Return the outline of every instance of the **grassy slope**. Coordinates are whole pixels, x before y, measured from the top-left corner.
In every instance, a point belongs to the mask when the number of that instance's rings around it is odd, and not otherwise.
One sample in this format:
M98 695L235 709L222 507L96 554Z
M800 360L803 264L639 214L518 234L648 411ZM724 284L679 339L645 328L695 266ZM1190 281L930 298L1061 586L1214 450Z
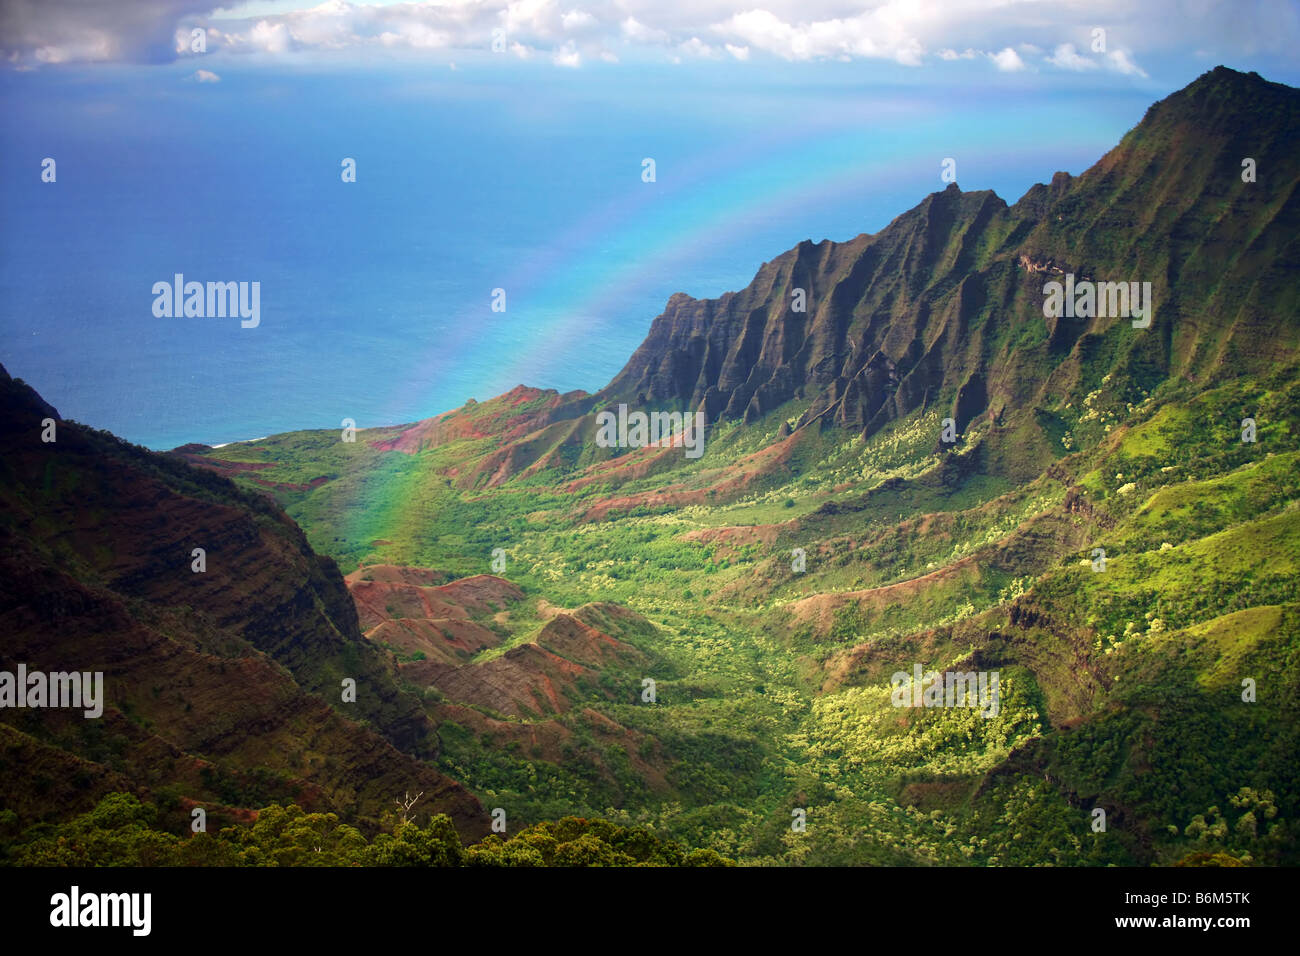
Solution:
M1015 454L1006 438L978 425L954 457L933 451L938 414L904 420L866 442L833 429L799 431L782 465L738 488L724 480L754 470L751 456L778 440L777 427L800 411L783 408L755 427L716 429L705 457L617 485L597 481L574 490L552 471L477 490L458 489L454 471L479 453L483 439L467 439L411 455L374 450L371 431L349 446L332 434L298 433L213 453L223 458L275 462L257 477L300 484L325 473L337 477L320 488L277 492L316 546L349 567L372 560L428 566L463 575L488 571L493 547L506 550L508 576L532 596L570 607L596 599L624 603L661 626L653 652L663 662L656 705L599 699L597 710L659 743L671 762L669 797L629 785L610 807L579 767L496 753L482 740L448 747L447 765L491 805L509 805L525 820L559 809L653 823L690 842L743 858L811 862L1169 862L1210 844L1263 859L1295 858L1285 820L1294 817L1295 671L1300 513L1296 508L1300 386L1281 373L1273 381L1239 380L1198 395L1172 392L1131 404L1114 397L1132 392L1104 381L1078 408L1059 408L1061 460L1037 480L1014 488L955 457ZM917 662L929 668L968 667L974 658L1002 673L1001 711L991 720L964 709L899 711L890 705L889 674ZM594 503L669 487L725 489L688 506L637 507L584 521ZM798 616L799 601L815 594L838 605L820 617ZM1240 419L1249 413L1260 423L1257 443L1240 442ZM1241 679L1257 681L1258 703L1241 703ZM1107 834L1092 833L1093 807L1108 811ZM806 834L789 829L795 807L809 811ZM708 531L737 526L769 526L709 540ZM1093 547L1107 549L1105 573L1089 568ZM790 570L795 547L807 550L806 571ZM576 712L564 720L580 735L590 732Z

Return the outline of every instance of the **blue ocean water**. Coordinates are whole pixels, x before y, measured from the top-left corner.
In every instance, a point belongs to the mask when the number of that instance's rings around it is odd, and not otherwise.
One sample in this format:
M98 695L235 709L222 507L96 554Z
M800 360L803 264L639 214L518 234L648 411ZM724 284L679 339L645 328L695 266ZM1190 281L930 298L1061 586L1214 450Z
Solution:
M1134 87L1102 92L885 84L849 64L816 73L698 68L651 72L601 65L574 72L540 64L325 69L309 63L290 68L233 63L220 67L220 83L196 83L178 66L74 68L0 75L0 361L68 416L157 449L194 441L219 443L300 428L337 428L345 417L363 427L416 420L523 384L597 390L625 363L673 292L712 296L747 285L760 264L805 239L845 239L878 229L938 188L941 159L954 157L962 189L994 189L1009 203L1060 168L1078 174L1118 141L1162 91ZM197 281L258 281L261 293L261 325L245 330L237 318L155 318L151 288L178 273ZM57 160L57 182L40 182L44 157ZM343 158L356 159L357 182L341 182ZM496 288L506 292L505 313L490 310ZM656 182L641 180L646 157L655 159Z

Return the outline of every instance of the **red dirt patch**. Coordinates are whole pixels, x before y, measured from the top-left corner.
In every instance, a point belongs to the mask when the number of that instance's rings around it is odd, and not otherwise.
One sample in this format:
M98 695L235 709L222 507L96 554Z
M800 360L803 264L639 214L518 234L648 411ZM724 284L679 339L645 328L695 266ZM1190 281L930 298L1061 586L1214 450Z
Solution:
M774 524L745 526L725 526L695 530L678 536L680 540L715 545L719 557L733 557L744 545L759 544L770 547L774 544L781 533L785 531L797 531L800 526L798 519L793 519L788 522Z
M970 554L951 564L924 575L881 587L848 592L816 594L793 603L787 607L796 623L812 622L815 633L823 635L830 631L836 611L849 604L856 604L864 610L879 612L891 605L902 604L914 599L929 588L947 579L979 575L973 558Z

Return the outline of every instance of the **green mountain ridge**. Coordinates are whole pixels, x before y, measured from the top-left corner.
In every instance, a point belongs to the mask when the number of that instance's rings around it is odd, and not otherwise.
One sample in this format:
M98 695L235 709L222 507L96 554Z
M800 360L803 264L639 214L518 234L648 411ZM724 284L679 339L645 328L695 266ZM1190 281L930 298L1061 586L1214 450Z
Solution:
M333 432L296 432L217 449L189 445L161 458L173 481L205 482L293 534L292 522L261 501L272 496L307 538L284 552L343 643L320 660L220 613L219 602L196 608L205 625L253 642L313 693L337 677L338 653L369 661L386 705L367 717L383 735L521 826L570 816L598 817L753 864L1079 865L1296 862L1300 519L1300 324L1296 317L1300 92L1221 67L1151 107L1141 124L1081 177L1059 174L1009 206L993 194L947 187L871 236L799 246L763 265L748 288L707 301L676 294L622 371L597 394L518 389L414 424L359 430L354 443ZM594 414L617 405L704 413L706 452L690 460L681 447L599 448ZM1044 284L1071 274L1083 281L1150 281L1156 307L1149 328L1134 328L1128 317L1046 318ZM999 672L997 714L960 707L896 707L891 678L914 670ZM29 500L41 486L38 410L30 401L11 429L29 465L4 473L9 495ZM108 581L136 598L174 609L181 596L146 568ZM68 549L40 552L45 562L102 577L112 561L85 562ZM358 609L342 607L340 567ZM808 312L791 310L794 289L805 290ZM1256 181L1242 179L1244 158L1256 161Z
M1254 861L1289 859L1293 782L1281 754L1296 743L1287 662L1294 652L1296 385L1295 258L1297 91L1221 67L1153 107L1135 131L1079 178L1061 173L1014 204L949 186L871 237L801 245L764 265L749 288L711 301L675 295L623 372L594 396L521 388L418 424L360 433L356 447L296 434L207 455L212 466L255 461L265 482L327 479L309 492L275 492L318 544L349 567L380 561L468 574L484 571L495 547L510 555L506 577L547 602L623 602L661 627L653 648L683 676L663 683L656 709L596 704L600 713L663 742L668 759L693 761L708 784L602 806L593 795L580 811L647 821L729 856L788 862L1167 863L1208 850L1186 830L1241 801L1277 801L1250 840L1229 834L1214 848ZM901 712L890 706L890 676L917 663L938 669L1000 669L1006 702L1000 716L986 722L962 711ZM694 462L672 448L596 449L594 411L617 406L702 410L709 424L706 455ZM1082 280L1151 281L1156 300L1152 326L1135 329L1127 317L1045 319L1043 285L1070 272ZM537 805L511 769L466 746L453 771L474 790ZM1253 628L1236 650L1237 688L1224 682L1220 648L1201 639L1230 620ZM1185 746L1193 740L1218 764L1190 786ZM784 821L800 805L821 825L797 836ZM1225 561L1246 539L1267 544L1252 564ZM349 537L344 517L383 513L394 513ZM1240 700L1245 677L1274 689L1252 705ZM790 289L807 289L809 312L790 311ZM1096 808L1108 811L1108 839L1091 831ZM1241 158L1257 161L1258 181L1243 182ZM955 418L959 441L941 442L945 417ZM1255 443L1240 440L1245 417L1258 424ZM1095 547L1106 550L1106 573L1091 571Z
M104 717L89 721L60 710L0 709L0 767L4 769L3 805L29 821L61 818L86 809L109 790L125 789L147 796L177 792L227 819L274 798L342 811L358 823L374 826L403 788L422 791L470 837L486 833L486 819L476 799L420 759L437 753L437 734L416 696L398 685L388 660L362 637L352 603L335 562L312 552L299 528L274 504L221 478L64 420L32 390L0 368L3 567L0 608L5 633L0 670L103 672ZM344 678L359 685L355 705L343 701ZM206 569L195 570L194 548L205 551ZM51 442L41 441L47 419L55 424Z

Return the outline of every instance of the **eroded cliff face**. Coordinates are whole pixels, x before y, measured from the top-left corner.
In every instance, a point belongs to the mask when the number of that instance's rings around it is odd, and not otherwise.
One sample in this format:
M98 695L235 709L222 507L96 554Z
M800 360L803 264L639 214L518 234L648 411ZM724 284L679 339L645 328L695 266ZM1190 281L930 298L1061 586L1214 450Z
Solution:
M794 398L813 402L804 422L831 411L834 424L861 429L908 410L944 386L944 368L961 348L961 325L983 301L974 284L962 281L971 264L967 248L1006 207L993 193L962 193L955 186L931 196L880 233L843 243L807 241L763 266L747 289L710 301L675 295L640 349L600 396L652 404L680 402L704 410L709 421L738 418L752 422Z
M838 243L805 241L761 266L750 285L710 300L675 293L623 369L597 394L519 388L414 424L373 442L376 448L410 453L458 443L460 459L446 476L461 488L494 486L545 470L578 471L626 454L593 446L597 411L623 403L635 410L703 411L706 422L756 422L782 408L779 439L804 426L839 428L869 437L894 420L937 408L963 434L974 424L986 424L987 468L1006 478L1025 481L1061 452L1049 422L1067 405L1078 407L1108 374L1136 402L1171 380L1204 384L1290 362L1300 351L1300 290L1291 278L1300 262L1300 205L1294 192L1300 179L1300 104L1293 89L1221 67L1155 105L1124 140L1078 178L1061 171L1010 206L992 192L964 192L953 182L873 234ZM1048 315L1045 286L1071 277L1081 282L1150 284L1153 314L1147 327L1134 327L1131 314ZM1243 181L1243 142L1269 175Z
M963 193L954 182L874 234L843 243L806 241L763 266L746 289L706 301L675 294L629 362L596 399L704 410L707 418L755 420L793 399L809 402L796 427L814 420L872 434L890 420L939 402L962 430L979 415L1007 413L1027 424L1034 409L1078 392L1080 380L1101 361L1149 386L1176 374L1206 380L1228 362L1235 372L1261 368L1300 345L1297 323L1265 330L1263 316L1295 313L1297 291L1288 278L1297 262L1296 141L1300 131L1295 91L1220 67L1155 106L1118 146L1078 179L1061 172L1010 207L991 192ZM1156 305L1152 328L1134 330L1128 316L1045 318L1043 284L1069 273L1090 281L1150 281ZM1252 142L1274 172L1268 181L1242 182L1241 142Z
M0 563L0 669L103 672L106 702L103 718L89 721L78 713L2 709L6 780L17 781L37 754L49 789L62 795L47 812L75 812L114 782L140 791L178 785L186 797L216 805L251 808L278 798L374 821L404 789L421 790L470 837L486 831L486 820L475 798L418 759L436 753L436 730L416 697L399 688L393 664L361 635L354 605L334 561L312 553L300 529L270 501L237 488L223 478L63 420L30 389L0 371L0 499L4 506ZM32 789L14 786L5 798L29 804ZM356 681L356 702L343 701L343 679ZM203 549L204 570L195 571L195 549ZM54 420L53 441L42 441L49 420Z

